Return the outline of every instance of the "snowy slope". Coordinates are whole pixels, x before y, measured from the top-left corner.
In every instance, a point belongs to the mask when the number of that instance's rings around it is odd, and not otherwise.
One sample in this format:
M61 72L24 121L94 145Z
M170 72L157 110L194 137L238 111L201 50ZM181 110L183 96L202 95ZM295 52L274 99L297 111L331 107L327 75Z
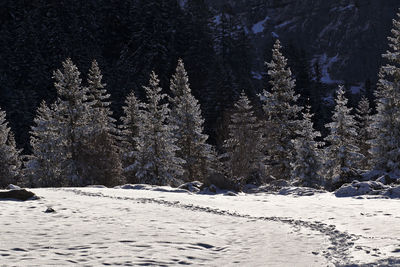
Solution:
M391 266L400 265L400 204L399 200L336 198L329 192L306 197L286 196L261 193L257 194L233 196L178 193L168 187L156 190L134 190L94 188L32 189L42 199L35 201L20 202L10 201L0 201L0 266L23 266L74 265L174 266L191 264L197 266L325 266L369 263ZM48 207L52 207L57 213L43 213Z

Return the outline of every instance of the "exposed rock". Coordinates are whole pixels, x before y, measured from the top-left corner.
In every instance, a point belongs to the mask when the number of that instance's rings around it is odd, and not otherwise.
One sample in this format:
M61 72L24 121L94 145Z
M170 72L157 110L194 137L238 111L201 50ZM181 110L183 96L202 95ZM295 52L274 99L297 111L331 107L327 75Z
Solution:
M53 208L49 207L43 212L48 213L55 213L55 210Z
M384 195L392 198L400 198L400 186L396 186L396 187L389 188L385 193Z
M213 184L209 186L208 189L210 192L216 193L218 191L218 187Z
M243 190L242 191L246 193L253 193L257 192L257 191L259 187L259 186L252 184L247 184L243 186Z
M391 188L388 186L383 184L383 183L375 181L369 181L365 182L354 182L350 184L345 184L336 191L335 194L338 197L350 197L364 195L386 195L388 191L392 192L393 188Z
M265 184L259 186L251 185L248 184L243 186L243 192L248 193L259 193L263 192L268 193L276 193L280 191L281 189L294 185L290 184L287 180L280 179L277 179L272 176L269 176Z
M379 182L385 185L388 185L396 182L398 180L396 179L391 178L389 175L385 175L383 176L382 176L377 179L376 178L376 182Z
M182 189L184 189L190 191L188 192L192 192L196 193L200 191L202 187L203 183L202 183L198 181L194 181L192 182L184 183L177 188Z
M29 199L33 199L37 196L32 192L23 189L16 190L4 191L0 191L0 199L12 199L25 201Z
M362 180L365 181L375 181L382 176L384 176L384 173L381 172L383 171L372 170L365 172L362 176Z
M312 188L308 187L284 187L277 193L280 195L284 195L303 196L310 196L314 195L318 193L326 193L326 191L319 189Z
M230 191L227 192L223 195L228 196L237 196L237 193Z
M277 180L275 180L270 183L270 185L277 187L285 187L289 186L289 182L287 180L279 179Z
M221 189L237 191L239 190L239 185L234 182L233 179L229 179L222 174L218 173L214 173L208 177L204 183L203 188L212 186L213 185Z

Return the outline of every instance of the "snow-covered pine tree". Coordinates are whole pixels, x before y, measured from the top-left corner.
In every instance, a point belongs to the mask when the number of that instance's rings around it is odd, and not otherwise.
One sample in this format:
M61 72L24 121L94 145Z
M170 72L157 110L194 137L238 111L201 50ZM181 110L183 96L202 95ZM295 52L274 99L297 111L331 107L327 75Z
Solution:
M117 141L118 130L115 123L117 121L112 117L112 113L109 100L110 96L105 88L106 84L102 83L102 73L95 59L91 65L88 75L87 100L88 107L87 130L85 137L85 148L83 152L85 156L82 160L86 161L86 165L84 169L84 177L87 183L94 184L101 184L107 186L114 186L123 182L122 172L122 168Z
M138 149L138 159L139 163L136 175L141 182L144 183L159 185L178 185L179 179L183 173L182 164L186 163L182 159L176 156L176 152L178 148L175 144L176 140L173 136L173 131L175 127L167 123L167 119L169 115L170 111L167 103L162 103L167 95L161 93L162 89L159 86L159 79L153 71L150 76L149 86L144 87L148 101L145 105L145 109L143 113L143 121L139 128Z
M144 104L139 101L135 95L133 90L127 97L125 101L125 105L123 108L124 115L121 117L122 125L120 126L121 130L121 137L120 148L122 160L123 164L124 174L128 183L137 183L139 182L136 177L136 172L138 165L138 145L139 131L140 127L143 122L143 112Z
M24 174L26 182L28 186L53 187L66 186L67 182L62 175L62 164L64 157L62 145L61 141L62 139L59 134L59 128L56 114L53 109L49 108L44 100L37 109L37 114L34 120L34 126L32 126L30 141L32 149L32 155L28 156L28 160L25 165Z
M336 103L331 123L326 124L326 128L330 129L330 133L324 140L330 145L326 149L325 156L326 160L325 164L327 183L331 184L335 187L339 186L346 182L351 182L352 175L357 168L359 161L364 157L359 153L359 149L356 145L357 132L356 131L356 122L354 116L350 114L352 109L347 107L347 100L343 86L339 86L335 102Z
M10 162L14 167L15 165L16 174L17 174L15 183L19 183L23 184L24 183L23 179L22 164L22 159L21 154L23 150L24 149L18 149L17 146L15 138L14 132L10 130L9 133L7 143L10 149Z
M15 140L6 120L6 113L0 109L0 188L6 187L8 184L13 183L15 184L20 182L20 169L21 165L20 156L19 156L21 151L18 150L15 145Z
M88 89L81 85L80 73L77 68L69 58L62 63L63 69L54 72L55 86L57 90L58 99L55 104L56 117L58 118L58 127L57 131L61 135L65 157L62 163L62 174L69 185L80 186L88 183L84 179L83 174L86 167L85 156L85 140L90 129L88 129L88 107L86 94Z
M266 116L266 122L265 133L266 139L265 148L267 156L269 173L276 178L283 179L290 179L291 175L291 168L290 163L294 156L295 151L293 143L291 141L296 135L296 131L298 128L298 118L302 108L296 104L299 96L294 93L295 81L290 70L287 66L287 59L282 55L280 42L277 40L273 47L272 62L266 63L268 67L268 73L270 80L271 92L264 90L260 97L263 102L263 109Z
M206 143L208 136L203 133L203 128L204 120L201 115L201 110L197 99L192 95L186 71L182 60L179 60L176 71L171 80L170 89L173 96L170 100L171 106L171 110L169 120L170 124L174 127L173 132L176 143L179 149L176 153L177 156L185 161L183 168L184 172L182 177L184 181L190 181L197 180L204 181L208 175L215 171L212 167L216 159L212 150L212 146Z
M239 99L234 105L233 113L231 116L231 122L229 126L229 138L225 142L224 147L226 150L225 158L226 156L226 169L230 178L238 179L244 182L248 181L252 175L257 174L262 176L263 169L262 164L264 160L262 133L261 125L254 115L253 107L243 90Z
M373 126L376 137L371 142L371 148L372 158L371 163L374 169L378 171L390 173L400 173L400 88L400 13L397 13L398 19L393 21L392 37L388 37L390 49L383 56L389 63L381 67L379 74L379 80L377 86L377 91L375 92L377 113L373 118Z
M296 152L295 158L292 164L292 178L303 186L310 187L319 187L323 184L322 169L323 162L322 159L322 152L320 149L323 143L315 140L322 135L319 132L315 130L312 120L313 115L310 112L311 107L307 106L304 110L302 120L299 121L299 126L300 130L295 131L298 135L293 141Z
M367 171L370 167L371 155L369 151L371 147L370 142L373 138L373 130L371 126L373 122L371 112L372 111L369 104L369 101L364 95L359 102L356 111L355 117L357 122L356 126L357 132L356 145L360 148L360 152L364 157L359 164L359 168Z

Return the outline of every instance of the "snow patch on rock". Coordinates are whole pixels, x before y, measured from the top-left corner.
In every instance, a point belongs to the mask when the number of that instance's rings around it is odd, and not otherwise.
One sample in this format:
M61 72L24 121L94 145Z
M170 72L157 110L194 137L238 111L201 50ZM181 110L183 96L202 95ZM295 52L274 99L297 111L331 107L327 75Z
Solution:
M375 181L366 181L362 182L356 181L350 184L345 184L336 191L335 194L336 197L352 197L366 195L370 195L386 197L393 198L400 198L400 186L396 185L388 185L387 177L382 176Z
M252 26L252 32L255 34L263 32L265 27L264 26L265 22L266 22L271 18L268 16L267 15L264 19L256 23Z
M333 64L339 61L339 54L337 54L333 57L328 57L326 53L325 53L318 58L319 62L322 68L322 75L321 82L325 83L326 84L336 84L343 83L343 81L337 80L335 80L330 77L330 73L329 73L331 69Z
M326 193L326 191L312 188L306 187L283 187L278 193L279 195L283 195L302 196L312 196L316 194L325 193Z
M18 186L11 184L9 184L6 188L6 189L11 190L20 190L22 189Z

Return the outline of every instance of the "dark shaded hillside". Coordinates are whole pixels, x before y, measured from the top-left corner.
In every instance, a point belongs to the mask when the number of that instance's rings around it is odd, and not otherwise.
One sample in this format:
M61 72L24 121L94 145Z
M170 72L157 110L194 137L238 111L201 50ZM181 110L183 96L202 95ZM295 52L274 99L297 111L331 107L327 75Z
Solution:
M376 0L316 0L295 1L291 0L269 0L265 1L255 0L246 1L218 0L208 2L218 11L222 10L224 5L228 4L233 6L234 12L248 29L252 42L255 47L256 55L255 69L260 69L263 61L262 54L265 46L269 46L274 36L278 36L285 43L294 42L296 46L305 50L315 60L319 60L322 65L327 66L332 81L338 80L354 84L363 83L368 79L375 79L377 71L381 63L381 55L387 48L386 36L390 35L391 22L400 6L399 1L393 0L380 1ZM253 26L262 21L263 31L257 32L252 31Z
M135 90L139 97L144 98L142 86L147 84L149 73L153 69L159 74L162 87L166 89L178 58L183 58L188 71L194 95L200 100L206 121L206 128L214 144L217 129L234 100L244 88L253 100L261 89L266 86L266 82L258 79L262 76L264 59L268 59L273 38L278 36L286 46L288 58L298 82L298 91L308 97L318 91L315 103L320 103L325 91L322 82L342 81L357 87L368 79L374 80L380 61L380 54L385 50L386 44L385 36L389 34L391 20L399 4L396 0L374 1L262 1L258 0L244 1L212 1L208 4L201 0L186 1L184 8L175 0L154 1L138 0L134 1L112 0L54 0L5 0L0 2L0 106L5 110L19 145L29 151L29 132L36 109L43 98L50 103L55 100L56 91L53 86L52 73L67 57L71 57L82 73L83 81L92 59L97 59L112 97L114 113L117 118L121 115L121 104L130 90ZM317 60L321 66L321 81L311 67ZM313 111L325 109L314 105ZM326 117L316 125L321 128Z
M116 117L121 116L121 106L125 97L131 90L135 90L139 97L144 97L142 86L147 84L150 71L154 69L160 78L163 88L168 88L169 80L179 58L183 58L186 64L194 93L200 100L203 105L203 112L207 119L207 128L211 134L218 116L233 100L239 87L251 90L250 66L242 64L247 58L246 35L232 35L235 25L226 23L223 32L214 32L211 27L212 15L203 1L193 1L187 4L184 11L176 0L156 1L89 0L55 1L36 0L36 1L12 0L0 2L0 23L0 105L7 113L18 143L29 150L29 131L36 108L42 99L50 102L54 101L56 91L53 87L52 72L59 67L62 60L70 56L84 75L87 71L90 63L94 58L98 61L112 97ZM213 50L217 39L221 41L219 51Z

